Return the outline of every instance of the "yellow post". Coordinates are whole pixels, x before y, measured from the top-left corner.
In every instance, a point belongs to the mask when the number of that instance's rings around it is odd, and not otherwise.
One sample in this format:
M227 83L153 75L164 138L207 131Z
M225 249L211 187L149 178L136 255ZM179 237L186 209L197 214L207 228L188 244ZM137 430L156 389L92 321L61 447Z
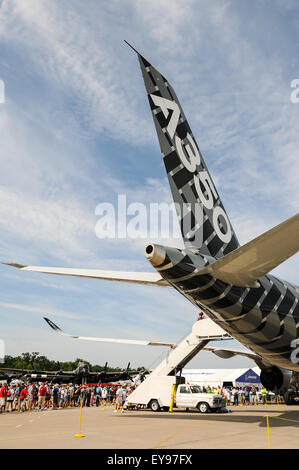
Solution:
M81 396L81 401L80 414L79 429L79 433L74 435L74 437L86 437L82 434L81 433L81 429L82 413L82 409L83 401Z
M266 417L267 423L268 437L268 441L269 449L271 449L270 436L269 427L269 423L268 414Z
M173 412L173 406L174 402L175 392L176 385L174 384L172 388L171 399L170 405L169 412Z

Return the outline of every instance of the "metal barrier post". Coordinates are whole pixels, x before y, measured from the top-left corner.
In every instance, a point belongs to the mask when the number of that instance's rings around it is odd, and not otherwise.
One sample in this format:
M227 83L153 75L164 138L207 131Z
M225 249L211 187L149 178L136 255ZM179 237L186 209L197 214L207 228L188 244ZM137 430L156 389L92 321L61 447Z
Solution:
M271 449L270 437L269 426L269 419L267 414L266 418L267 422L268 437L268 441L269 449Z
M174 384L172 388L171 399L170 405L169 412L173 412L173 406L174 402L175 392L176 385Z
M82 435L81 433L81 429L82 413L82 409L83 401L81 396L81 400L80 415L79 426L79 430L78 434L75 434L74 437L84 437L83 433Z

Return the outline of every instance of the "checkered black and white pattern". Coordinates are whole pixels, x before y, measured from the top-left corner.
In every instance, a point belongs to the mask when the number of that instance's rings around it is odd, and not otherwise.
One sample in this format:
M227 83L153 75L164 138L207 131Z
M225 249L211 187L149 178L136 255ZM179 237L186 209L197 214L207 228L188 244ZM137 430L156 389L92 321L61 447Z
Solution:
M175 92L168 82L152 65L139 55L139 60L150 105L159 140L160 146L172 193L173 198L177 208L178 217L180 222L182 235L186 246L200 248L202 253L218 258L235 249L239 246L236 236L230 225L231 236L228 242L221 240L215 230L213 219L213 211L218 207L224 209L216 189L213 198L213 208L206 208L199 198L194 182L194 175L198 176L203 171L207 172L211 181L211 179L203 159ZM196 165L196 170L190 173L181 160L175 143L178 139L184 149L188 144L188 134L192 140L200 157L200 165ZM169 115L165 117L165 113L157 103L156 97L164 98L169 104ZM179 108L175 129L169 133L167 129L177 108ZM203 196L208 197L209 188L200 182L200 186ZM225 225L224 221L220 220L220 228ZM192 235L191 239L188 235L191 229ZM227 223L231 225L227 218ZM190 209L186 210L189 205Z
M149 63L142 56L138 55L148 97L174 201L180 206L191 203L192 227L195 234L201 230L201 236L195 236L191 241L182 224L182 210L177 210L181 225L181 229L186 249L181 251L184 257L173 256L171 250L167 255L162 265L154 267L170 284L196 306L200 308L220 326L236 339L272 364L299 373L299 364L294 364L290 359L291 351L291 342L299 337L299 288L268 274L258 279L259 287L252 288L232 286L205 274L200 274L202 267L236 249L239 245L232 227L225 227L229 222L227 216L218 223L223 232L230 232L231 236L229 240L215 229L215 207L224 211L221 201L216 190L210 191L212 185L211 178L209 185L194 186L195 177L204 171L208 175L208 171L195 141L190 128L174 91L165 78ZM206 207L202 201L209 201L213 192L213 207ZM196 149L186 153L186 146L192 142ZM185 145L185 153L179 156L177 141L181 150ZM198 216L194 208L200 206L202 215ZM199 249L198 254L193 251L195 247Z

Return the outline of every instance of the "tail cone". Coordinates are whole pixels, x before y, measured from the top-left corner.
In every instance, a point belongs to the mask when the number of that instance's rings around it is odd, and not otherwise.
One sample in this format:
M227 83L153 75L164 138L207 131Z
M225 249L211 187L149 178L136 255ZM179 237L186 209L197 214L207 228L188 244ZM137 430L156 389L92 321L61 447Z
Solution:
M153 266L158 266L162 264L165 260L166 255L166 251L164 247L158 245L150 244L145 249L145 255L146 257L150 262Z

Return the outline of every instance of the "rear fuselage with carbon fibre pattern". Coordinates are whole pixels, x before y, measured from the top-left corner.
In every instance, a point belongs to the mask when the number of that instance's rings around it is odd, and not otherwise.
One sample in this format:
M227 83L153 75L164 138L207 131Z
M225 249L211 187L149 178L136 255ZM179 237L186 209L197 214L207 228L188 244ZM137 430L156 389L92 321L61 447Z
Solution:
M299 364L295 364L291 359L292 349L291 342L299 337L299 288L270 274L265 275L258 280L259 287L251 288L232 286L212 277L208 274L200 274L201 269L214 261L208 257L196 254L188 250L179 250L172 248L160 247L165 249L166 253L164 262L159 265L154 266L161 276L166 280L179 292L196 306L201 308L210 318L241 343L276 366L294 371L299 372Z

